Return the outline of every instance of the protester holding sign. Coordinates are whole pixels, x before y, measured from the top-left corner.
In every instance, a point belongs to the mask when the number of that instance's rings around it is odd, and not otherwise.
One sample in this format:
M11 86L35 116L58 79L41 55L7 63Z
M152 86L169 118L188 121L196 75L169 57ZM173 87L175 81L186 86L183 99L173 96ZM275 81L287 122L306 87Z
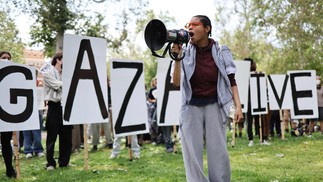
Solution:
M95 124L91 124L92 137L92 141L93 147L90 151L94 152L98 150L97 145L99 144L100 136L100 129L102 128L104 132L105 138L106 139L104 147L109 149L113 148L113 141L111 133L111 123L93 123ZM108 86L108 98L109 108L111 108L111 93L110 82L109 78L107 78ZM110 120L109 122L111 122ZM111 115L110 116L111 118Z
M12 132L1 132L1 139L2 151L2 155L4 159L6 168L6 175L10 178L16 178L16 172L13 167L12 164L12 151L11 142L10 142L12 138ZM0 61L10 61L12 57L10 53L5 51L1 51L0 54Z
M48 101L48 109L46 121L46 126L47 134L46 145L47 153L46 151L47 165L47 170L53 170L56 166L56 162L54 158L54 150L56 139L59 134L59 157L58 159L59 167L67 167L69 164L72 146L72 126L68 125L63 125L62 110L61 100L62 96L62 83L61 78L63 59L63 53L56 53L51 62L51 67L48 71L44 73L44 90L45 100Z
M190 35L190 42L185 50L185 56L183 60L174 62L173 82L176 87L180 87L182 94L182 102L180 120L181 141L187 181L215 181L219 182L223 181L228 182L231 178L230 162L226 144L226 132L225 127L230 108L233 100L236 108L235 118L238 122L243 118L239 95L235 79L236 66L233 61L232 55L228 47L224 46L220 47L218 42L209 37L212 28L210 19L206 16L202 15L198 15L193 17L186 27ZM208 177L205 176L203 169L203 152L204 144L203 139L205 135L206 142L208 171ZM175 57L181 53L181 46L173 43L172 52Z
M126 137L127 140L129 136L131 138L131 140L127 142L131 142L131 144L128 143L129 146L131 146L131 149L133 153L134 158L136 159L140 159L140 145L138 144L138 140L137 135L130 135ZM110 155L109 159L113 159L117 158L121 150L122 137L117 137L117 135L114 139L113 145L113 149Z
M110 148L110 150L113 146L113 141L111 136L110 123L94 123L92 124L91 125L92 135L92 139L93 149L92 147L91 151L94 152L98 150L98 146L100 142L100 131L101 127L103 128L106 141L104 142L106 142L104 146L106 148Z
M256 132L258 127L258 135L259 133L259 115L252 116L251 113L251 100L250 89L250 85L248 85L249 89L248 90L248 108L245 119L246 119L247 123L247 134L249 141L249 142L248 146L251 147L254 145L253 138L253 119L255 120L255 124ZM244 61L249 61L250 63L250 72L255 72L257 68L255 61L251 58L245 58Z
M320 76L316 76L316 80L317 94L318 106L319 116L316 120L320 122L320 130L323 137L323 88L321 84L321 78ZM309 130L309 135L310 137L313 131L314 131L315 119L311 120L310 119Z
M13 167L12 164L12 145L11 147L12 132L1 132L1 141L2 151L2 155L4 159L6 168L6 175L10 178L16 178L16 172Z
M148 102L149 102L154 105L154 112L153 112L151 117L150 120L152 120L153 126L152 124L153 131L151 134L152 138L154 138L153 136L157 134L157 138L154 139L156 140L152 140L152 145L154 141L155 142L158 144L164 143L165 145L166 152L170 153L174 151L174 143L172 140L171 136L172 126L157 126L157 102L157 95L158 97L157 90L157 79L156 77L152 79L153 85L148 95ZM155 133L154 135L154 131L158 131Z
M158 136L160 134L159 129L160 129L157 124L157 116L156 112L157 106L157 99L155 98L157 90L157 78L155 77L153 78L152 79L150 85L151 87L148 93L147 103L148 107L148 118L150 126L150 130L151 144L156 145ZM160 139L163 138L159 136Z
M316 84L317 82L317 92L318 106L319 114L318 121L320 121L320 129L322 137L323 135L323 88L321 82L321 77L317 77Z
M26 158L31 158L34 156L32 155L37 155L38 157L42 157L46 154L43 153L44 150L41 141L42 140L41 131L43 124L43 110L45 107L43 99L43 89L38 84L38 82L36 82L38 98L38 108L40 128L35 130L29 130L23 131L24 140L23 145L24 143L24 153L26 154Z
M272 110L274 111L270 111L270 133L271 137L274 137L275 136L275 132L276 130L276 134L279 139L281 136L281 122L279 112L279 110Z
M131 136L127 136L126 139L128 146L130 146L133 153L135 159L140 159L140 146L138 142L138 138L137 135L129 135ZM111 153L109 159L113 159L117 158L121 150L121 145L122 141L121 141L123 137L121 137L115 136L113 140L112 148L113 148ZM111 95L111 91L110 82L108 82L108 93L109 107L111 110L112 106ZM130 137L130 140L128 140L128 137ZM109 134L111 135L110 131ZM129 143L130 142L132 143Z

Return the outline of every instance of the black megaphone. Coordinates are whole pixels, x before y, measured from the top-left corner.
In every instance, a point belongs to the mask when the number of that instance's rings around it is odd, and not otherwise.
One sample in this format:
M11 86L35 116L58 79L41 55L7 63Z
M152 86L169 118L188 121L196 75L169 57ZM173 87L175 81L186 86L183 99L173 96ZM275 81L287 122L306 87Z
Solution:
M169 55L172 59L177 61L181 60L185 57L185 53L181 58L176 57L179 55L172 54L170 48L171 43L181 44L186 44L189 42L190 38L188 31L184 30L185 29L175 30L167 30L163 22L157 19L152 19L147 25L145 29L145 41L148 47L151 49L152 55L157 57L164 58L167 51L168 50L169 51ZM164 44L168 42L168 44L163 53L162 56L158 55L155 51L161 49L164 45Z

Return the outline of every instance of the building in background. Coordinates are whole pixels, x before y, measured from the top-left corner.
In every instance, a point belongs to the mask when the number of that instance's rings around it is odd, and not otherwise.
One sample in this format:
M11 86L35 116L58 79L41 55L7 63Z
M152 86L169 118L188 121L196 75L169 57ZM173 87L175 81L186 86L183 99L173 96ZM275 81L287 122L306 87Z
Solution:
M46 59L44 53L44 51L40 50L36 50L24 49L24 57L26 64L30 66L34 66L36 69L36 70L40 70L46 63ZM42 86L43 84L43 78L42 74L37 73L37 84L38 86Z

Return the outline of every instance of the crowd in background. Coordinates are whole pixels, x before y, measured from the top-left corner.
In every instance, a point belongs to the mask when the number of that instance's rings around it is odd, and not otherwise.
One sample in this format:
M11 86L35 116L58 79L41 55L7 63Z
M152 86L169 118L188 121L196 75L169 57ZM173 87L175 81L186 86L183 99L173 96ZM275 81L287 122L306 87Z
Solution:
M54 121L63 119L55 117L61 112L60 100L47 100L46 104L50 107L47 111L43 110L39 110L39 121L41 126L39 130L25 131L18 132L19 140L19 148L21 153L24 153L26 158L41 157L46 156L48 163L45 168L48 170L53 170L57 167L54 158L54 148L57 135L60 135L59 147L60 147L59 167L66 167L70 166L69 159L71 154L79 151L84 148L84 129L82 125L67 126L63 127L62 123L49 126L50 122L50 117L54 117ZM265 145L270 145L270 138L275 137L282 138L283 132L294 137L305 136L311 137L313 132L320 132L323 138L323 87L321 87L321 78L317 76L317 91L319 118L315 119L308 119L296 120L290 119L290 113L288 110L278 111L269 111L267 115L253 116L248 111L245 115L245 119L237 124L237 128L236 137L242 138L244 128L246 132L249 141L248 146L253 147L253 136L259 137L261 131L262 139L261 143ZM145 144L158 145L164 145L166 152L170 153L174 151L174 138L171 134L179 128L173 130L173 126L165 126L161 127L157 125L157 80L155 76L151 81L150 89L147 93L147 102L148 118L150 130L149 134L132 135L129 141L127 137L126 144L130 143L135 159L140 159L140 146ZM90 145L92 145L91 152L96 152L100 149L99 144L104 148L111 149L110 159L117 158L122 146L122 137L113 137L111 118L109 123L105 123L87 124L88 128L87 133ZM2 152L4 158L8 156L7 146L8 142L3 138L11 138L11 131L8 137L6 132L1 133ZM10 164L13 160L9 160L6 173L8 177L16 177L16 173ZM61 68L62 63L57 66L57 61L51 65L60 68L58 72L54 70L54 78L47 76L60 81ZM256 71L255 62L251 59L244 59L251 62L251 71ZM231 132L233 127L231 118L228 122L228 131ZM57 59L62 62L62 58L62 54L57 54L53 59ZM46 153L41 141L46 137ZM61 82L55 82L56 86L61 89ZM111 104L110 94L109 94L109 103ZM261 121L261 130L260 128L259 121ZM109 93L111 88L108 88ZM111 105L109 107L111 112Z

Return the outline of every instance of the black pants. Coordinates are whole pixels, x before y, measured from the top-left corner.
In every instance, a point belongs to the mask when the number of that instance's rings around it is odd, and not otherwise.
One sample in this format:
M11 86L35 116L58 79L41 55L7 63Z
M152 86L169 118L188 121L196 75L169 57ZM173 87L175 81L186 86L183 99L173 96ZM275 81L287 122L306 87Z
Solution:
M54 150L55 144L57 137L58 134L59 136L59 155L58 162L60 167L63 167L68 165L69 164L72 146L72 126L68 125L69 126L64 126L63 123L62 112L62 108L61 103L57 103L49 101L48 106L48 111L46 121L47 136L46 143L46 147L47 151L46 154L47 162L47 166L52 166L56 167L56 162L54 158Z
M10 141L11 141L12 136L12 132L1 132L1 136L2 154L3 158L4 158L6 169L7 174L14 170L12 164L12 149Z
M251 108L249 108L247 114L247 132L248 138L249 140L253 140L253 127L252 129L253 121L253 117L255 121L255 127L256 135L259 135L259 115L251 115Z
M173 148L174 144L174 142L172 140L171 134L173 126L164 126L162 127L163 133L163 137L165 144L166 149Z
M276 128L276 133L277 135L281 135L281 126L280 115L278 109L277 111L275 110L276 111L271 111L270 127L270 133L273 137L274 136L275 130Z

